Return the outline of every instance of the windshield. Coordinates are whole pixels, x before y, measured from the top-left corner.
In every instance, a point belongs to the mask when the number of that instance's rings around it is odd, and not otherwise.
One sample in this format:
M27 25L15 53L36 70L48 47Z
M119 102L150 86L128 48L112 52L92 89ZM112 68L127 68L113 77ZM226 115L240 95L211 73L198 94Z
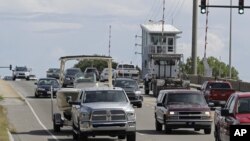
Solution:
M99 90L101 91L97 90L99 91L86 91L85 98L83 99L83 103L87 103L100 102L128 102L125 94L123 91L113 90Z
M25 67L18 67L17 66L16 71L27 71L29 70Z
M136 81L132 80L115 80L114 86L116 87L127 88L138 88L138 85Z
M238 113L250 113L250 98L240 98L237 105Z
M48 72L51 73L59 73L60 71L60 69L49 69Z
M225 88L226 89L230 89L231 88L229 84L227 83L208 83L207 88L208 90L208 88L217 89L221 89Z
M59 84L57 80L49 79L41 79L40 81L39 79L38 85L48 85L57 86L58 88Z
M95 83L96 81L96 77L95 73L79 73L75 75L75 81L78 83L92 82Z
M203 95L199 94L195 94L185 93L178 94L174 93L176 94L168 94L168 98L167 103L169 105L186 104L194 104L205 105L206 103L204 98Z
M69 69L66 71L66 75L75 75L81 71L77 69Z
M135 65L119 65L118 68L132 68L133 70L134 66Z

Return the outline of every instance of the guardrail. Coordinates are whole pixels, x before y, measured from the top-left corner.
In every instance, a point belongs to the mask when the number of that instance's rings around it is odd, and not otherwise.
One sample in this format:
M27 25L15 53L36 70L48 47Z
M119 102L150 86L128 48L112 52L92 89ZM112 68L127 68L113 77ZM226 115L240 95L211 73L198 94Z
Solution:
M227 80L228 81L231 83L233 88L237 91L246 92L250 92L250 82L237 81L233 80ZM215 80L215 78L210 77L206 77L194 75L190 75L187 77L189 77L191 84L191 88L192 86L194 87L200 85L202 85L204 81L213 80ZM217 80L225 81L226 79L224 79L218 78Z

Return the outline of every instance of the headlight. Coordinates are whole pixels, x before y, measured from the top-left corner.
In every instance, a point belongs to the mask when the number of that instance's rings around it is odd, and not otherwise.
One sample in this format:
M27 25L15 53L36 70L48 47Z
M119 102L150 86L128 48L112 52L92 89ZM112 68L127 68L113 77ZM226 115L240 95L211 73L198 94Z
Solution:
M90 114L88 113L81 113L79 117L80 121L89 121L90 119Z
M210 116L212 114L208 111L206 111L205 114L206 116Z
M38 90L44 91L46 89L42 88L38 88Z
M129 112L128 114L127 112L127 117L128 121L135 121L136 120L136 116L135 113L131 112Z
M174 115L176 113L174 111L170 111L169 114L170 115Z
M136 96L137 95L140 95L141 93L141 91L135 91Z
M66 80L70 80L69 76L68 78L67 76Z

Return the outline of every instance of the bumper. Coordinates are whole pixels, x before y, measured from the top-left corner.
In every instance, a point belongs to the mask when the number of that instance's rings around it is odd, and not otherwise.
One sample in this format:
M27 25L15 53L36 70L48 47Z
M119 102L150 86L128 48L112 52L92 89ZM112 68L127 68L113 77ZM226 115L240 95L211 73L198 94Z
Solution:
M208 100L208 103L213 103L215 107L216 106L224 106L226 103L226 101L220 100Z
M212 120L197 121L193 120L185 121L181 121L167 120L165 123L165 125L169 128L203 128L201 129L207 128L211 128Z
M50 96L51 95L51 91L41 90L37 90L37 93L40 95L46 96ZM56 92L58 91L53 91L53 95L56 95Z
M80 133L80 134L89 135L108 135L113 136L122 135L126 135L130 133L134 133L136 130L136 122L134 121L130 121L132 122L114 122L110 123L108 122L96 123L92 123L86 122L85 126L87 127L85 129L81 124Z

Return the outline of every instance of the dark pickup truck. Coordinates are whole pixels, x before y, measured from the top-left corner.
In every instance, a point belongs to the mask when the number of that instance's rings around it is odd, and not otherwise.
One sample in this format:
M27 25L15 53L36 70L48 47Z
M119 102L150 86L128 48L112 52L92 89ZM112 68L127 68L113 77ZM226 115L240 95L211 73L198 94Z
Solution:
M170 133L173 129L184 128L192 128L196 131L203 130L205 134L210 134L211 132L211 128L212 122L210 109L207 104L205 100L203 95L200 92L192 90L161 90L157 99L157 104L155 107L155 123L156 131L161 131L163 126L164 127L165 133Z
M215 110L214 117L214 128L215 126L214 136L216 141L229 141L230 136L229 131L230 133L230 125L250 125L250 92L242 93L238 93L238 92L232 95L231 95L226 104L224 108L218 108Z
M213 103L213 106L224 106L226 102L231 95L231 94L235 93L235 91L232 87L231 83L227 81L205 81L202 86L203 87L199 88L203 94L208 104L209 103Z

